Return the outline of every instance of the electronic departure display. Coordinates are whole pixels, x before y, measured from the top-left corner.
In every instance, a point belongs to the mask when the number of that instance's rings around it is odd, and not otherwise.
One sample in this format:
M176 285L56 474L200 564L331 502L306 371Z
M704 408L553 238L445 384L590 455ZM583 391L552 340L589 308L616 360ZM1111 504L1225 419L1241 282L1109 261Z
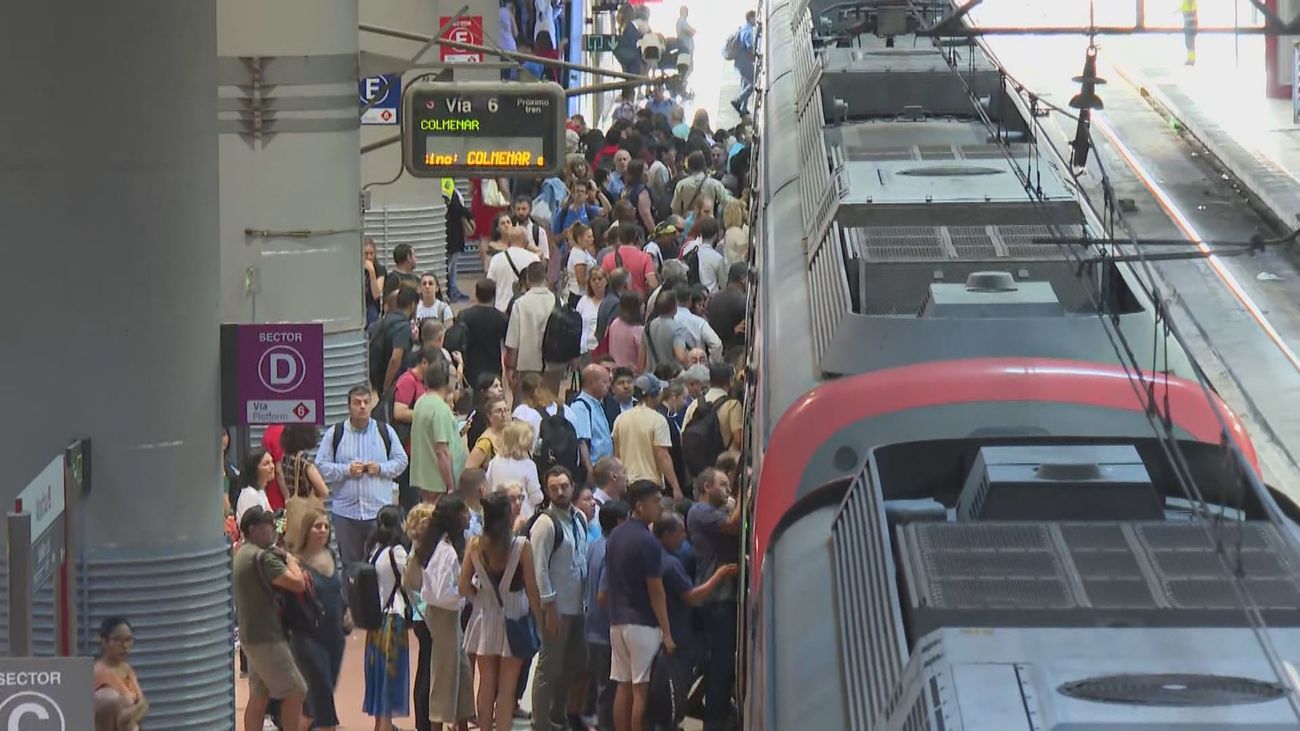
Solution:
M563 167L565 122L567 105L564 89L553 83L501 82L418 82L408 87L403 99L403 156L406 169L412 176L425 178L506 176L515 177L547 177L558 175Z

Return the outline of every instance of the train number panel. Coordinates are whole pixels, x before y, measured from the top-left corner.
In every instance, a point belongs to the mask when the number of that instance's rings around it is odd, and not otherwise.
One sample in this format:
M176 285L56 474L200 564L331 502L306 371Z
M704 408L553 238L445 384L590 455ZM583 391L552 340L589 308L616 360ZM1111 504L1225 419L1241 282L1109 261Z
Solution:
M564 89L553 83L488 82L477 83L419 82L408 88L403 100L403 158L406 169L412 176L423 178L508 176L515 177L547 177L559 175L563 165L565 112L567 105Z

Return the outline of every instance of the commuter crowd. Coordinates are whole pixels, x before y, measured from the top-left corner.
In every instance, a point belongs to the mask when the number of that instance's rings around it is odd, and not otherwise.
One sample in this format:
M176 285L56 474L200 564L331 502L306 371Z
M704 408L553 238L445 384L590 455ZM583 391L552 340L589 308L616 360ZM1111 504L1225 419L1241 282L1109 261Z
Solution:
M408 722L416 728L510 729L528 686L534 729L675 729L689 711L712 730L733 727L740 508L734 489L742 480L746 322L753 276L749 264L749 125L715 130L702 110L688 123L678 95L659 87L640 103L627 94L603 133L575 115L568 123L565 174L546 180L471 180L468 202L449 179L441 185L448 216L448 270L422 271L411 246L397 245L386 268L370 241L363 251L363 289L368 325L368 380L347 393L347 418L322 430L306 425L267 428L257 449L227 471L241 665L250 687L242 728L331 729L339 725L335 696L347 634L365 631L365 710L380 731ZM475 241L486 274L463 291L457 279Z

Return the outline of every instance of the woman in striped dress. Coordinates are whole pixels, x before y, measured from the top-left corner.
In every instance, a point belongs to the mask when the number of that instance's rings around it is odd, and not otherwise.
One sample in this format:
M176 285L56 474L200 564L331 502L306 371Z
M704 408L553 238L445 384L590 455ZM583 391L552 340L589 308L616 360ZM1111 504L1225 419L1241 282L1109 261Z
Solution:
M512 510L508 496L495 492L483 500L483 534L471 542L467 549L459 580L460 593L473 602L474 607L465 640L466 653L476 656L479 684L477 698L477 720L480 728L485 730L508 731L511 727L516 701L516 686L526 658L516 657L511 653L506 632L506 618L520 618L532 611L537 625L541 627L540 602L529 544L525 538L514 536Z

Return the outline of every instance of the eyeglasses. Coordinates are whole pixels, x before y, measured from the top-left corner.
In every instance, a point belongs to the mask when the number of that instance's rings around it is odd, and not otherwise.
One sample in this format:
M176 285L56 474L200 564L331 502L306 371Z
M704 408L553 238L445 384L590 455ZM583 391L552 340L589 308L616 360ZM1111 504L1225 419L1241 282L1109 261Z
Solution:
M512 503L522 503L523 497L522 495L508 495L508 500Z
M132 635L127 637L112 637L108 638L108 641L120 645L129 646L134 644L135 639Z

